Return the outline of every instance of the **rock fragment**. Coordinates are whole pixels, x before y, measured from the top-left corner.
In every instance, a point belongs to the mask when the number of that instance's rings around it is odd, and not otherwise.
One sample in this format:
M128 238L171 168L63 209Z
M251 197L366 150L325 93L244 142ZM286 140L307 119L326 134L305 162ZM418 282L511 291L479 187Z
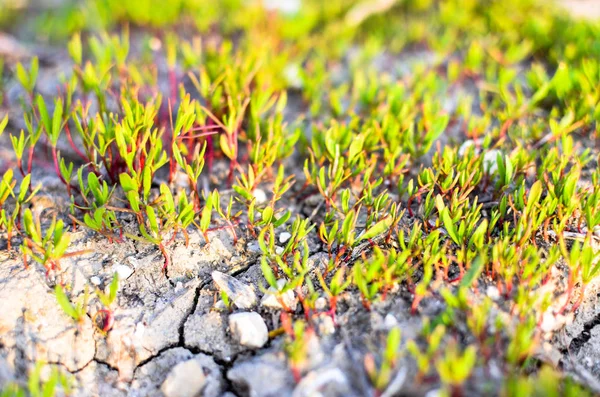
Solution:
M285 244L291 237L291 234L288 232L282 232L279 236L279 241L281 244Z
M254 397L281 396L288 396L292 394L293 380L291 372L288 368L285 359L282 355L274 353L268 353L237 364L227 372L227 377L233 385L234 391L241 395L246 395Z
M328 369L320 369L312 371L305 376L296 387L291 397L329 396L346 396L353 395L349 382L343 372L338 368L330 368Z
M117 273L119 278L119 280L125 280L127 279L133 274L134 270L130 267L126 265L119 264L115 264L113 267L113 271Z
M206 383L206 378L203 372L203 369L199 361L193 359L178 364L172 369L165 380L162 384L160 389L164 393L165 397L193 397L200 394Z
M246 312L242 313L236 313L229 316L229 325L235 339L242 345L251 348L261 348L268 340L268 329L262 317L257 312Z
M255 306L257 302L257 298L253 288L246 284L228 275L218 271L212 271L212 277L219 290L225 293L233 304L240 309L249 309Z

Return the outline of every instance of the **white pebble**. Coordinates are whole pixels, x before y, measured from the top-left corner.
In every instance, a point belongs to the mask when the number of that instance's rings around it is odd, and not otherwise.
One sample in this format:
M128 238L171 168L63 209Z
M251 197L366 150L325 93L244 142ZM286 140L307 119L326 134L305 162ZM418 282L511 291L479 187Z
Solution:
M119 280L125 280L129 278L133 273L133 269L128 266L120 264L117 264L113 265L113 271L117 273L119 278Z
M257 312L243 312L241 313L236 313L229 316L229 326L234 337L241 345L252 348L260 348L265 345L268 340L268 329L262 317Z
M487 287L486 292L488 297L495 301L497 301L500 297L499 291L497 287L492 285L491 285Z
M315 302L315 309L319 311L324 311L327 306L328 302L326 298L322 297L319 297Z
M281 244L285 244L291 237L291 234L288 232L282 232L279 236L279 241Z
M259 204L263 204L267 202L267 197L265 192L261 189L255 189L253 193L254 198L256 199L256 203Z
M384 325L386 329L391 329L398 326L398 322L396 318L390 313L389 313L385 316L384 321Z

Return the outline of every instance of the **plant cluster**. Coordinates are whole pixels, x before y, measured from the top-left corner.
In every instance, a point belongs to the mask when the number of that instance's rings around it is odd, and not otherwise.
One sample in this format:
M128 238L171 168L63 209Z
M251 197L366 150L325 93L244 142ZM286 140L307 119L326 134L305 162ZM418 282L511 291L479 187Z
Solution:
M238 237L256 239L261 251L260 265L266 282L283 307L281 317L290 367L298 380L303 374L308 342L320 317L338 318L346 293L359 293L365 310L408 295L411 315L419 314L425 301L443 301L443 311L425 321L417 339L405 341L397 328L389 332L381 354L366 354L363 367L374 391L383 392L394 377L401 356L417 365L415 384L440 385L453 396L495 385L472 385L472 374L490 367L492 358L502 365L505 395L518 395L524 390L543 394L542 381L573 394L578 388L549 368L538 371L539 383L526 377L545 331L541 327L543 316L575 312L600 269L597 244L600 227L600 160L597 148L600 119L600 37L598 24L572 21L542 1L447 1L415 0L394 3L385 11L364 11L365 4L350 0L310 1L293 15L267 9L255 2L227 1L215 2L138 0L127 2L89 0L67 8L64 26L77 31L66 44L72 65L52 97L42 96L37 87L39 61L15 65L13 76L21 84L24 130L10 132L16 167L7 169L0 180L0 230L5 233L8 251L18 242L26 263L32 258L50 272L60 270L61 259L83 253L69 251L69 233L83 228L117 244L128 239L150 244L163 254L165 270L171 265L170 245L179 237L188 245L190 231L198 231L210 245L210 232L223 229ZM66 189L69 217L44 217L32 209L40 170L54 172ZM103 29L125 21L136 26L162 27L167 33L156 36L149 31L139 46L128 28L98 33L85 16L75 27L73 15L86 16L90 9L99 10ZM111 330L118 283L116 276L106 292L95 292L103 307L94 315L94 323L103 334ZM79 323L88 311L88 296L71 301L60 284L55 295L63 311ZM292 290L302 305L297 312L286 306L282 296ZM326 263L314 263L312 244L321 245ZM567 281L550 291L556 268ZM496 301L480 293L490 287L499 292ZM178 24L191 27L194 38L179 32ZM206 34L212 27L222 34L216 41ZM317 308L318 297L327 297L327 309ZM290 235L284 243L277 238L284 231ZM10 119L0 121L0 134Z

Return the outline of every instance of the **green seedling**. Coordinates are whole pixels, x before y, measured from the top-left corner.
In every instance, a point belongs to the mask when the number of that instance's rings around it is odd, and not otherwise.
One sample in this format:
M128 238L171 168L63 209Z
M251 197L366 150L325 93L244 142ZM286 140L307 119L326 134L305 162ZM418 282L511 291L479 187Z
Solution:
M283 327L286 331L288 338L285 346L285 350L289 365L295 380L299 382L301 378L301 372L307 359L308 347L307 341L309 334L313 332L311 329L306 329L306 324L300 320L293 323L293 327L290 318L282 313Z
M65 373L56 365L52 365L50 371L45 370L48 365L41 361L37 361L34 366L29 372L26 386L22 386L16 383L10 383L4 386L0 394L1 397L23 397L27 396L34 397L50 397L63 393L67 395L70 394L73 387L73 380L70 374Z
M391 329L388 335L386 347L383 356L381 364L377 369L373 356L369 355L365 356L364 365L371 382L377 392L383 392L392 379L392 372L395 368L398 357L398 351L401 340L401 333L400 329L395 327Z
M329 284L327 284L321 272L317 270L317 276L321 286L329 298L329 311L326 313L331 316L335 320L338 297L344 290L350 286L352 279L345 275L347 271L345 267L340 267L331 278Z
M74 320L77 324L81 324L86 317L87 306L88 300L88 291L86 287L84 296L83 301L78 302L74 303L66 294L62 286L57 284L55 288L55 295L58 303L63 312Z
M23 218L23 226L25 238L21 248L24 258L24 262L27 263L27 257L30 257L45 267L47 273L52 270L60 270L60 259L66 257L80 254L81 252L66 253L70 240L70 236L64 229L64 224L62 220L57 221L54 217L52 222L43 234L40 221L37 216L35 219L30 209L26 209Z
M28 71L24 66L19 62L16 67L16 76L19 82L29 95L33 101L34 90L35 88L39 70L39 61L37 57L33 57Z
M411 340L408 341L406 346L408 351L416 361L418 371L418 379L425 377L430 373L435 358L440 354L439 350L441 342L446 333L446 329L444 325L438 324L433 330L429 330L429 321L424 324L426 348L427 349L421 350L415 341Z
M477 349L474 345L470 345L461 352L456 341L452 341L446 349L445 354L437 359L435 365L441 380L443 384L450 388L453 393L461 394L461 389L464 382L469 378L477 360Z
M96 294L101 303L103 308L97 311L93 317L92 321L98 330L104 335L109 331L110 331L114 324L114 314L111 307L116 300L119 287L119 278L117 273L115 273L109 286L108 293L105 293L97 289Z

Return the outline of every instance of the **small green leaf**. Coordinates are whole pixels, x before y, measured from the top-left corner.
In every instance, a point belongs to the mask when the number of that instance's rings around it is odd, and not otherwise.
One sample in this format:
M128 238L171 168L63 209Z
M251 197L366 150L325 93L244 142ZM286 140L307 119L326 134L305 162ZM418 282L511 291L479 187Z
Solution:
M204 207L202 210L200 222L200 228L202 232L206 232L209 229L211 221L211 217L213 206L213 195L211 194L207 196L206 202Z
M270 266L267 262L266 258L263 256L261 259L261 269L264 277L268 284L275 289L277 289L277 280Z
M109 289L109 304L113 303L116 299L119 286L119 280L118 273L115 272Z
M462 288L470 288L473 283L479 276L483 270L484 262L484 258L480 254L473 262L468 270L464 275L461 281L460 286Z
M359 237L358 241L366 240L371 239L375 237L388 231L393 221L393 217L389 215L383 219L378 222L372 226L363 234Z
M458 245L462 244L461 243L456 232L455 226L453 221L451 217L450 216L448 208L444 208L441 214L441 217L445 228L448 234L454 242Z
M76 321L80 320L79 319L79 314L65 293L62 287L57 284L55 288L55 293L57 301L59 305L65 313L71 317Z
M6 126L8 123L8 115L6 115L0 122L0 137L4 131Z

